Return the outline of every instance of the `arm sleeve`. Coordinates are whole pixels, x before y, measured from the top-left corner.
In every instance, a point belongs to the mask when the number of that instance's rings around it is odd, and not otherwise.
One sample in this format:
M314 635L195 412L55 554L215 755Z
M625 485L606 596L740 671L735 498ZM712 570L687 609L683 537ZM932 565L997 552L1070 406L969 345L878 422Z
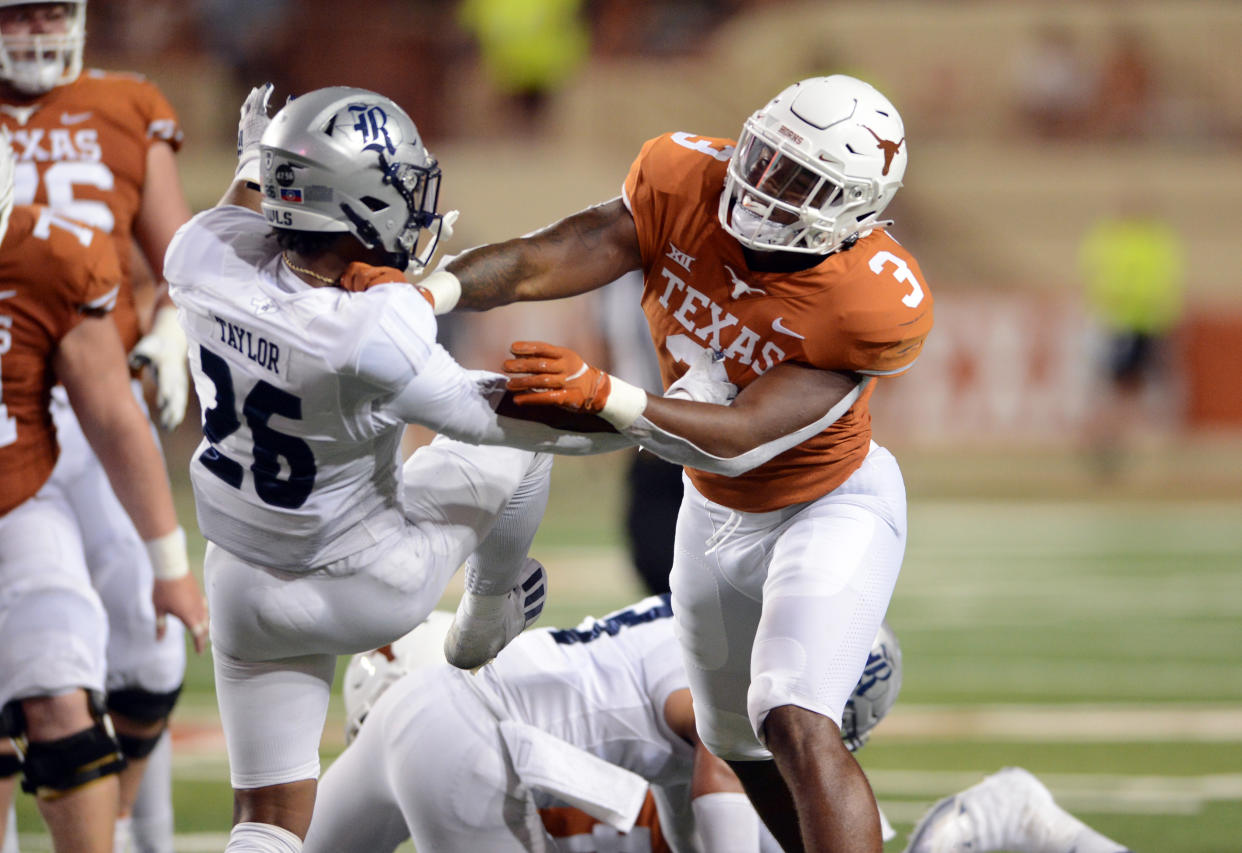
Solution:
M733 457L720 457L703 450L688 439L664 430L643 416L621 432L645 449L669 461L698 470L730 477L738 476L763 464L826 429L850 409L873 379L866 377L819 419L782 437L774 439Z
M155 84L145 79L140 82L144 117L146 121L146 135L148 147L157 142L164 142L170 145L174 152L179 151L183 143L184 133L175 111L163 94Z
M453 438L473 444L499 444L531 450L573 455L601 453L633 445L630 439L615 433L582 434L559 430L543 424L499 415L494 410L504 392L505 377L495 373L468 370L456 362L444 348L435 342L435 319L430 305L412 292L388 298L376 313L377 321L356 350L355 368L359 376L391 394L383 406L389 414L407 423L416 423ZM371 292L407 286L398 284L373 288Z

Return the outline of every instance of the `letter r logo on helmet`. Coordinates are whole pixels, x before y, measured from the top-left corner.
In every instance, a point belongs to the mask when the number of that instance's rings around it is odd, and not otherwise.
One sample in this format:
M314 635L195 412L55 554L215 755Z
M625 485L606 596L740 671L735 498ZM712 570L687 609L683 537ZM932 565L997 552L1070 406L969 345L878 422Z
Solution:
M441 170L423 144L413 120L395 102L372 91L348 87L330 87L309 92L290 101L274 117L261 138L263 210L269 221L291 230L352 233L365 247L382 249L388 256L384 264L404 270L410 262L425 266L438 242L442 219L436 212ZM432 235L421 252L417 251L421 230L428 229Z

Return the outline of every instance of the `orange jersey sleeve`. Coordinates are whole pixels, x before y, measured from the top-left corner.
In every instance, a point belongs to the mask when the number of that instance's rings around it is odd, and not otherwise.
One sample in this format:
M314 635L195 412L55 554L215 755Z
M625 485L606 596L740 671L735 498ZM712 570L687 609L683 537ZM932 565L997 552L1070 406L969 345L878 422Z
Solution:
M50 476L58 454L54 428L49 409L51 389L56 383L52 358L61 339L72 330L86 313L108 313L115 303L120 286L120 271L112 242L99 231L63 217L44 207L16 206L0 249L0 516L33 496Z
M139 327L131 283L133 225L140 209L146 179L147 151L155 143L166 143L178 151L184 138L176 113L156 85L139 75L87 70L73 83L55 88L30 104L0 104L0 123L9 129L18 163L15 173L15 197L18 204L44 204L109 234L115 242L125 284L114 315L127 351L138 341Z
M793 361L824 369L880 376L900 373L914 362L932 325L932 296L913 257L881 228L808 268L792 272L751 270L741 246L719 223L718 212L732 141L677 133L649 140L633 164L624 184L624 199L634 218L643 260L645 282L642 304L658 352L665 387L681 376L695 353L706 347L722 353L730 380L742 388L779 363ZM824 432L736 479L688 470L697 488L712 500L743 511L765 511L819 497L840 485L861 463L870 445L869 388L848 412Z

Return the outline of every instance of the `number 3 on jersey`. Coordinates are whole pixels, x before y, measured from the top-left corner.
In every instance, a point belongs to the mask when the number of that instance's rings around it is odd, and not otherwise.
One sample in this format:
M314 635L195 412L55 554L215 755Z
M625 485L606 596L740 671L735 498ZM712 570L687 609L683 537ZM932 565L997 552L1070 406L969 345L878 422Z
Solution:
M910 285L912 290L901 299L902 303L911 308L917 307L924 299L924 290L906 261L888 251L878 251L869 261L869 267L873 273L879 275L884 271L886 264L892 264L895 268L891 274L899 281Z
M311 449L302 439L272 429L267 422L273 414L293 420L302 420L302 404L299 398L260 379L245 397L241 412L252 435L254 460L251 466L256 494L265 504L294 510L304 503L312 491L316 475L316 463ZM197 458L200 463L228 485L240 489L245 476L242 464L222 454L215 445L241 428L232 374L226 360L200 346L201 369L216 387L215 405L204 412L204 435L212 445ZM288 476L282 479L282 458L287 466Z

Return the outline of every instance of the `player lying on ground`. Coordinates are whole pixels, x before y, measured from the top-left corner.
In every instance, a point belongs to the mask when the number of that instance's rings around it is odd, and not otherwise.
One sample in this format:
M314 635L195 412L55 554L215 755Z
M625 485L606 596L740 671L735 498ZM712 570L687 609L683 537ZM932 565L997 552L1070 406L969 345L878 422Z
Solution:
M697 735L687 680L673 631L670 596L653 597L599 619L588 618L574 629L542 629L523 634L474 676L445 665L440 643L450 617L440 612L393 646L352 659L345 678L348 748L326 772L305 849L309 853L336 851L389 851L411 835L418 850L466 853L551 850L584 851L604 837L627 833L615 849L754 853L781 849L760 822L729 765L707 752ZM868 697L857 717L851 704L846 723L853 745L861 744L897 693L900 662L895 639L886 627L876 641L864 684ZM660 818L643 807L649 790Z

